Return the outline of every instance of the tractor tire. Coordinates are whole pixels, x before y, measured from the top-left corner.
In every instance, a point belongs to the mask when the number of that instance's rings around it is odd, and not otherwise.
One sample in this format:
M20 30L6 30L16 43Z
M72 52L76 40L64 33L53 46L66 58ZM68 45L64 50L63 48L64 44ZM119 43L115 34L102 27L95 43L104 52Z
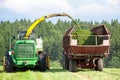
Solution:
M14 71L13 68L13 63L12 58L7 52L3 58L3 70L7 72L13 72Z
M6 57L4 55L3 60L3 71L6 71Z
M40 59L39 60L38 64L39 62L39 70L41 71L45 71L47 69L46 62L46 55L42 55L44 56Z
M8 54L10 53L6 53L4 57L5 61L4 63L5 63L4 67L5 65L5 71L8 72L13 72L14 71L13 68L13 64L12 57Z
M65 56L64 55L63 67L63 69L69 70L69 59Z
M3 59L3 70L9 73L9 72L13 72L14 70L13 69L13 65L11 61L5 57Z
M98 71L103 71L103 63L102 59L99 59L95 61L96 66L95 70Z
M77 67L76 60L72 59L70 59L69 62L69 71L74 72L78 71L77 70Z
M13 68L12 63L11 64L9 60L5 60L8 61L5 63L7 63L6 67L6 71L9 72L13 72Z
M50 70L50 56L46 56L46 69Z

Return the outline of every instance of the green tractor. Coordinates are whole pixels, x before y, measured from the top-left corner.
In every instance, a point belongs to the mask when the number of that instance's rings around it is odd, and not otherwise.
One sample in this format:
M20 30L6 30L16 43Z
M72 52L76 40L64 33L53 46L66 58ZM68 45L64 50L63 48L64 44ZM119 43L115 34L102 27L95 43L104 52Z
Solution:
M37 40L35 37L35 33L34 32L30 34L32 35L29 36L29 39L24 39L24 34L25 36L26 31L19 31L18 34L18 38L16 42L15 40L15 44L10 44L11 48L10 46L9 52L8 50L3 58L3 67L4 71L9 72L13 72L15 69L20 68L18 69L23 68L33 68L37 69L41 71L46 71L44 70L49 69L49 57L43 50L43 44L42 39L40 36Z
M51 17L62 16L66 16L72 19L72 21L76 23L73 19L72 17L65 13L60 13L62 14L52 14L45 16L42 17L38 19L29 27L27 31L18 31L18 36L17 40L12 42L10 39L10 45L8 46L10 46L8 50L3 58L3 67L4 71L9 72L13 72L15 69L20 68L32 68L39 69L41 71L45 71L46 69L50 69L49 65L49 61L50 59L48 55L43 51L43 44L42 39L40 36L37 40L35 37L35 32L33 30L38 24L46 19ZM14 43L14 45L12 44L11 43Z

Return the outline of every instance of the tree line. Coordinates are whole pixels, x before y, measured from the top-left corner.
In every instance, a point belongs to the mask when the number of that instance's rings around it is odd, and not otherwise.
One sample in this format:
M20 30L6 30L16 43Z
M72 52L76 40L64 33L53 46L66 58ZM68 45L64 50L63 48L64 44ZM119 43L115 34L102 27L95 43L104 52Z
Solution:
M61 60L62 58L63 51L62 44L63 34L64 36L65 31L73 25L72 22L68 21L63 21L59 19L58 20L54 25L51 21L44 21L37 25L35 29L37 36L39 35L42 36L44 45L44 51L50 55L52 61L53 60ZM81 25L85 25L89 26L93 25L98 25L103 24L107 27L111 34L111 41L110 56L108 58L104 59L104 66L107 67L113 67L120 68L120 34L120 24L117 19L113 20L110 21L112 22L108 22L104 20L102 22L98 22L88 21L90 22L84 21L79 20L81 19L76 19L77 22ZM17 34L18 30L27 30L28 28L32 23L30 20L22 19L20 20L16 20L15 22L5 21L0 21L0 59L2 59L2 58L6 52L9 47L9 40L12 36L16 36L17 38ZM91 27L87 27L89 28Z

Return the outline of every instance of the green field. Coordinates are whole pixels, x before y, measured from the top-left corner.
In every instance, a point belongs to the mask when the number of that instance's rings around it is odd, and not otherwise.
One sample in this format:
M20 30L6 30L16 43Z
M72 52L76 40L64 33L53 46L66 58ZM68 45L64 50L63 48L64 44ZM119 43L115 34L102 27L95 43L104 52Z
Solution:
M70 72L66 70L63 70L62 67L52 67L51 69L44 72L36 71L32 70L28 70L24 71L26 70L22 71L24 70L17 71L13 73L9 73L3 72L2 67L1 65L0 68L0 80L120 80L120 69L112 68L104 68L103 72L95 71L87 69L78 69L78 72Z

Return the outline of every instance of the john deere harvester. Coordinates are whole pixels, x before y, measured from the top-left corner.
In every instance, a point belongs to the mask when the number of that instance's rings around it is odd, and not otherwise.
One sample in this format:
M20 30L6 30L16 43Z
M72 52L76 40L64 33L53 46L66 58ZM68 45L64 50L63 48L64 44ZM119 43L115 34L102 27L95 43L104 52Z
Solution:
M18 31L18 37L16 41L15 40L14 44L10 44L13 43L10 39L10 43L9 47L10 46L8 50L3 58L3 67L4 71L8 72L12 72L16 69L21 68L33 68L37 69L41 71L46 71L44 70L49 69L49 57L43 50L43 42L41 37L40 36L37 40L35 37L35 32L33 30L36 26L37 25L41 22L48 18L58 16L66 16L70 18L72 18L67 14L64 13L60 14L52 14L45 16L42 17L37 20L29 27L27 31Z

